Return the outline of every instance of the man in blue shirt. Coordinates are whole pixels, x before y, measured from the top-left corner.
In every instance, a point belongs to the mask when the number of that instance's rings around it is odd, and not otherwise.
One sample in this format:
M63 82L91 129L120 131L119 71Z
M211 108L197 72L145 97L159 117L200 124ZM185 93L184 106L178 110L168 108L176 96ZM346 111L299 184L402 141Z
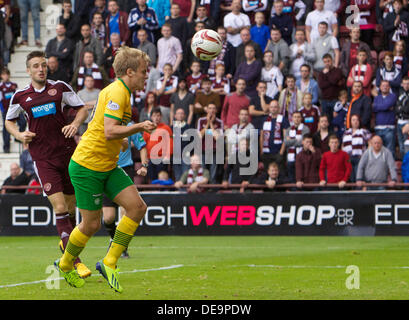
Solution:
M124 138L122 147L117 164L121 168L127 173L132 180L134 180L135 173L134 168L134 164L131 151L132 145L140 152L142 167L137 171L137 175L146 176L147 172L148 162L148 155L145 142L141 133L137 133L127 138ZM103 204L103 219L104 225L106 229L110 235L111 239L111 243L115 233L116 229L116 224L115 219L116 213L116 209L119 206L104 195ZM128 259L129 255L126 249L122 255L122 256ZM124 213L123 207L120 211L121 217ZM129 126L133 124L133 121L127 125Z

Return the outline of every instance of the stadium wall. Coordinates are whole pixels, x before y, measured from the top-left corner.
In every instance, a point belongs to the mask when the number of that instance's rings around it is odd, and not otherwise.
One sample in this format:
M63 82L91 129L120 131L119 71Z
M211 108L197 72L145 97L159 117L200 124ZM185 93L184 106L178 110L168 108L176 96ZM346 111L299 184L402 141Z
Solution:
M228 194L205 193L201 194L159 193L144 193L143 197L148 206L148 211L138 230L137 235L322 235L349 236L400 235L409 235L409 197L407 192L340 192L308 192ZM27 235L56 235L55 220L50 203L46 198L36 195L0 195L0 236ZM107 235L103 227L97 235ZM77 221L80 216L77 211Z

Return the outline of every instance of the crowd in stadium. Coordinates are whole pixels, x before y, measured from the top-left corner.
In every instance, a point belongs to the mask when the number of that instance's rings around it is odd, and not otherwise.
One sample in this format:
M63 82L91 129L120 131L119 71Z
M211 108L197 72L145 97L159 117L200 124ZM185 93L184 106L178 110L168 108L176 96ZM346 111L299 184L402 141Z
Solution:
M409 75L409 33L409 6L407 0L274 0L108 0L62 0L62 11L56 27L56 37L45 44L48 61L48 79L66 81L77 92L89 110L90 116L79 131L78 140L85 131L100 91L115 79L112 65L116 53L122 45L138 48L149 55L151 63L144 91L132 93L133 122L152 120L165 135L160 138L144 133L149 160L148 177L135 176L135 183L170 185L179 189L189 184L189 192L201 192L203 184L221 184L225 189L231 184L240 184L242 193L249 184L264 184L266 190L274 190L278 184L293 183L301 190L304 184L338 184L338 188L344 188L347 182L356 182L358 187L364 187L366 183L388 183L392 189L397 181L409 182ZM6 67L14 47L28 45L27 12L30 7L34 23L34 42L41 48L39 21L40 0L22 0L14 1L0 0L1 15L0 22L1 55L4 67L1 72L0 95L4 120L11 92L17 88L9 82L10 72ZM218 32L223 41L222 52L212 62L196 59L189 46L194 33L203 29L212 29ZM195 129L203 143L209 135L211 144L202 143L199 153L190 150L186 156L190 163L178 163L173 160L190 142L181 138L188 129ZM234 153L233 159L256 156L257 169L249 175L239 171L250 164L237 161L229 163L230 152ZM15 178L23 173L34 175L27 165L29 153L23 151L20 168L13 168ZM139 152L132 147L133 166L137 170L141 165ZM3 152L10 152L9 135L3 129ZM226 146L221 162L216 161L221 139ZM167 142L167 152L155 152L162 139ZM210 154L211 164L204 161L206 151ZM256 129L256 139L251 139L251 132ZM24 130L25 125L23 117L19 123ZM22 42L16 43L21 31ZM67 113L68 120L75 115ZM180 140L182 145L175 149Z

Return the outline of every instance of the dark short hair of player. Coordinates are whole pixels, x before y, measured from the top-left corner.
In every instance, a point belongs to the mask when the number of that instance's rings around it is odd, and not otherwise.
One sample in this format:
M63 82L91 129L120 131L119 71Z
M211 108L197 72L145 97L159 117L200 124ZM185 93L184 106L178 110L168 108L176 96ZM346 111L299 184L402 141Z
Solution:
M323 25L327 27L328 29L328 23L326 21L322 21L319 23L319 25Z
M3 67L1 71L1 74L6 74L10 76L10 71L7 67Z
M406 81L409 80L409 75L408 77L407 75L403 77L402 80L402 81Z
M72 5L71 0L63 0L62 4L68 4L68 2L71 6Z
M340 142L339 138L334 134L331 134L328 139L328 143L329 142L332 140L338 140L336 141Z
M34 58L46 58L46 55L44 51L35 50L35 51L30 52L27 56L26 61L26 65L28 69L29 66L29 62Z
M206 77L201 80L201 84L203 84L207 82L208 83L212 83L212 82L209 77Z
M323 54L322 60L326 59L330 59L333 60L332 55L328 53L324 55Z
M290 74L291 75L287 75L286 80L291 79L295 81L296 81L296 79L294 75Z
M162 115L162 113L159 107L157 107L153 109L151 113L151 117L153 114L158 114Z
M162 28L166 27L171 29L172 31L172 25L169 23L167 22L163 24Z
M308 133L304 134L302 139L304 140L307 139L311 139L312 140L313 139L313 135L311 133Z
M301 65L300 69L305 67L306 68L307 68L310 73L311 69L311 66L307 64L302 64L304 65Z

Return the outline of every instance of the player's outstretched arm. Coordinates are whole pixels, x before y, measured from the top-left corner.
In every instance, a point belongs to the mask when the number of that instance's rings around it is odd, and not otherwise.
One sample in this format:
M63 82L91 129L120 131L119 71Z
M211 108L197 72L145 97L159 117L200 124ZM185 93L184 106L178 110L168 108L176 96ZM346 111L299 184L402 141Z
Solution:
M24 143L29 143L33 140L32 139L37 135L33 132L28 131L20 132L16 122L16 120L12 121L6 119L5 124L6 130L18 140Z
M146 132L151 133L157 126L148 120L141 123L134 124L130 126L122 126L118 120L107 117L104 117L104 131L106 139L109 140L121 139L132 135L138 132Z

